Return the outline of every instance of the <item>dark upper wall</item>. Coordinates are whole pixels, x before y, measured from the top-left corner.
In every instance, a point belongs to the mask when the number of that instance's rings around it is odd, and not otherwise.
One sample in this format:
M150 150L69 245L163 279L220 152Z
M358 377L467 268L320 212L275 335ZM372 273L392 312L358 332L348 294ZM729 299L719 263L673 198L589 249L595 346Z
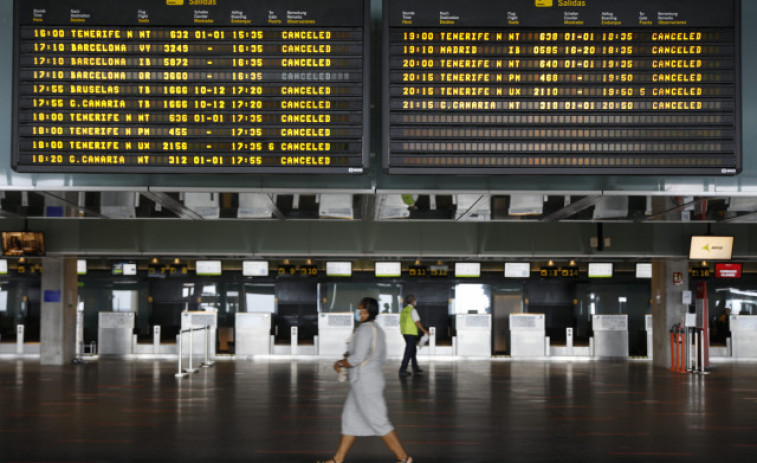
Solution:
M0 219L0 230L27 229L46 232L46 253L106 256L203 256L322 257L331 259L367 257L450 258L502 259L506 257L537 258L618 258L641 259L655 257L684 258L688 256L690 236L701 234L726 234L735 236L734 259L757 258L757 236L754 232L754 226L742 224L656 223L603 223L603 235L611 243L600 252L590 246L591 238L597 236L597 224L589 222L451 222L281 221L220 220L206 221L162 220L28 219L27 223L17 219Z

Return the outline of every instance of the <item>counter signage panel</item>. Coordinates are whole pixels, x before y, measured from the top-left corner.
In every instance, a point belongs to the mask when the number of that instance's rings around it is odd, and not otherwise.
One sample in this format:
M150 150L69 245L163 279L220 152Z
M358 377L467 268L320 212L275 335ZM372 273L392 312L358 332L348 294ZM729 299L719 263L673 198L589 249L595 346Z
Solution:
M315 0L126 0L105 3L99 0L14 0L14 78L13 169L23 172L102 172L345 173L362 173L368 164L367 121L369 88L366 53L370 42L367 1Z
M652 263L637 263L635 269L635 277L638 279L652 279Z
M408 267L408 275L411 277L425 277L429 275L429 271L427 266L423 265L412 265Z
M315 265L301 265L299 268L299 272L301 276L309 277L313 277L318 276L318 267Z
M731 279L736 279L741 278L742 274L742 264L738 263L716 263L715 266L715 272L716 278Z
M243 261L243 265L242 272L243 276L267 277L269 273L269 263L266 261Z
M530 263L505 263L504 268L504 278L530 278Z
M384 0L384 167L389 173L572 174L647 174L734 175L741 170L740 0L726 0L715 4L710 0Z
M709 279L712 273L708 266L700 266L698 267L693 267L690 272L690 274L693 279L697 279L704 280Z

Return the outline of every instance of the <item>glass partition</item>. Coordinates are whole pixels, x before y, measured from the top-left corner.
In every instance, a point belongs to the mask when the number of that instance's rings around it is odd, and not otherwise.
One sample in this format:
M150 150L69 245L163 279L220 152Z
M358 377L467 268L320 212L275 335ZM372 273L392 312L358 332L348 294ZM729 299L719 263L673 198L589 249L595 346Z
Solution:
M491 314L491 286L486 284L456 284L453 289L453 294L449 309L451 315L460 314Z
M112 310L115 312L136 312L138 303L138 291L134 290L112 290Z
M253 284L248 283L244 285L245 311L248 312L255 312L276 313L276 306L275 285Z
M319 308L319 312L348 312L356 310L358 304L363 297L372 297L378 300L380 313L400 313L402 306L401 300L402 288L399 283L370 283L338 282L338 283L325 283L326 291L321 293L326 295L321 301Z

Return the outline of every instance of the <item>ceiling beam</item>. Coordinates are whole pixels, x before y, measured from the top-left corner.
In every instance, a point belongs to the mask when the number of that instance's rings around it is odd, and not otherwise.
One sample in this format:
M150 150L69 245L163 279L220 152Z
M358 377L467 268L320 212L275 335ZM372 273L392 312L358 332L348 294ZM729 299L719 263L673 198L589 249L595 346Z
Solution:
M701 197L675 207L641 218L637 220L638 222L653 221L663 218L663 219L669 214L682 211L688 208L692 207L696 208L698 206L702 203L708 201L722 200L726 198L720 197Z
M83 213L87 216L99 218L107 218L98 212L83 206L78 203L78 201L74 201L67 198L70 193L65 193L61 195L50 192L40 191L34 192L44 197L56 200L62 202L66 204L75 210L79 212L79 214Z
M142 192L141 194L162 207L167 209L173 213L179 218L191 220L203 220L203 217L185 206L184 204L165 193L161 193L151 191L147 192Z
M554 222L566 219L596 204L602 197L601 195L597 195L593 196L587 196L575 202L573 202L567 206L542 218L540 222Z

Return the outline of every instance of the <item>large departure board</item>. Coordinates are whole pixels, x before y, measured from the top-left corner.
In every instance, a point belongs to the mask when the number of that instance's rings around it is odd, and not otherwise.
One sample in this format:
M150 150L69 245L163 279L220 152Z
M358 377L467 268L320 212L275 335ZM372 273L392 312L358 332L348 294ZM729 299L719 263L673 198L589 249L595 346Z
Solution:
M384 166L390 173L493 174L546 173L733 175L741 170L740 49L740 0L439 0L384 0Z
M21 172L268 173L362 173L368 165L369 78L367 53L370 43L369 0L14 0L14 83L13 168Z

